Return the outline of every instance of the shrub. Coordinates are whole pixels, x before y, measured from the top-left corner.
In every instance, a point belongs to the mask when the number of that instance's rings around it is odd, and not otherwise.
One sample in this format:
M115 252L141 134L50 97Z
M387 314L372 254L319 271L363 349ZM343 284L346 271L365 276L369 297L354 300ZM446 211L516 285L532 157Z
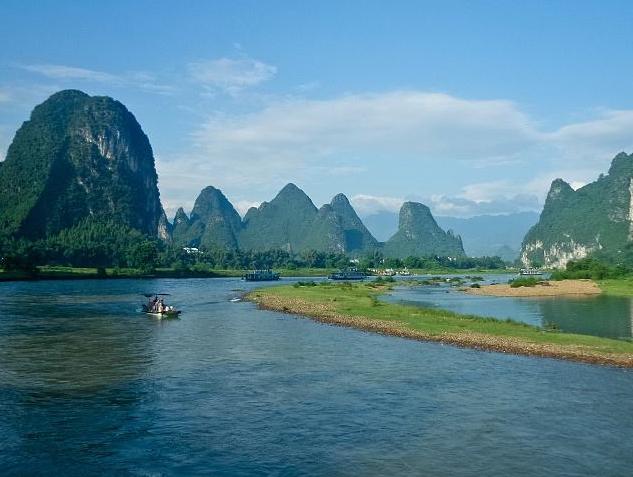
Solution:
M520 277L509 281L510 286L511 288L526 287L533 287L539 284L542 281L532 277Z

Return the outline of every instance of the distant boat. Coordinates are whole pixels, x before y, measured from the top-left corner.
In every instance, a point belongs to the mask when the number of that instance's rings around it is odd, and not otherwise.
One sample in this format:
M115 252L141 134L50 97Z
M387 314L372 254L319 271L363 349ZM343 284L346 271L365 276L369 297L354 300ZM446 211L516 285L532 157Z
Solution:
M531 268L524 268L520 270L519 275L524 276L539 276L543 274L543 272L537 269Z
M280 279L280 274L272 271L273 270L254 270L243 275L242 279L246 281L275 281Z
M401 276L410 276L412 275L410 271L405 266L405 268L399 271L398 270L398 275Z
M344 270L340 270L337 272L330 274L328 278L332 280L362 280L366 278L366 274L355 269L348 269Z

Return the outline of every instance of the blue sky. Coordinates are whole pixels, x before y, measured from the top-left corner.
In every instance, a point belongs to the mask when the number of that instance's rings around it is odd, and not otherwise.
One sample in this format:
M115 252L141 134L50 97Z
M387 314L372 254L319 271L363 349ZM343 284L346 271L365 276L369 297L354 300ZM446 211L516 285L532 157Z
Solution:
M396 210L405 198L428 203L437 215L469 215L539 209L552 179L561 176L577 187L607 170L611 158L621 150L633 152L633 1L377 2L364 1L308 2L130 2L2 1L0 65L0 159L4 156L14 133L33 107L58 89L74 88L119 99L135 114L154 146L163 202L170 216L180 204L188 211L202 186L216 185L241 209L272 197L289 180L299 184L319 206L338 192L346 192L362 215L381 209Z

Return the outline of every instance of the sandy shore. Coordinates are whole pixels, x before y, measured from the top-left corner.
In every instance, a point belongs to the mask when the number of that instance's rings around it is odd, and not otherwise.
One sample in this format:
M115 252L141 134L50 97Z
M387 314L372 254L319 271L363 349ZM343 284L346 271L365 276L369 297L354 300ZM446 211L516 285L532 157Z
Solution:
M294 298L287 298L265 293L265 291L259 290L247 294L245 298L258 304L259 308L304 316L319 322L404 338L417 340L438 342L455 346L496 352L563 359L594 364L633 368L633 354L621 354L605 353L582 346L564 346L548 343L537 343L513 337L497 336L469 331L434 334L409 328L403 322L387 321L342 314L336 311L333 305L328 303L316 303Z
M511 288L509 284L505 284L483 285L479 288L468 288L464 290L467 294L506 297L535 297L558 296L583 295L596 295L601 293L601 290L596 283L591 280L563 280L561 281L548 281L533 287L525 287Z

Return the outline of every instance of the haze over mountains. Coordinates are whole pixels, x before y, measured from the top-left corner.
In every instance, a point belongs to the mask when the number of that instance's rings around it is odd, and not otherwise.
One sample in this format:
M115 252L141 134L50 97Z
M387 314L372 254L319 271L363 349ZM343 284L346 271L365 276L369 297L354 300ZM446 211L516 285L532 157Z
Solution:
M452 230L461 237L465 253L469 256L498 256L507 261L512 261L518 258L522 241L526 233L539 220L539 214L535 212L521 212L513 214L483 215L465 218L441 216L435 217L437 224L445 230ZM391 237L398 229L398 214L390 211L382 211L363 217L363 221L378 240L384 241Z

